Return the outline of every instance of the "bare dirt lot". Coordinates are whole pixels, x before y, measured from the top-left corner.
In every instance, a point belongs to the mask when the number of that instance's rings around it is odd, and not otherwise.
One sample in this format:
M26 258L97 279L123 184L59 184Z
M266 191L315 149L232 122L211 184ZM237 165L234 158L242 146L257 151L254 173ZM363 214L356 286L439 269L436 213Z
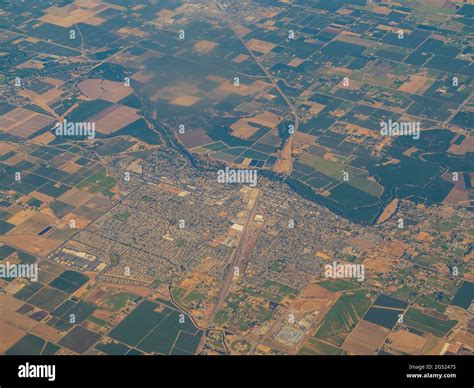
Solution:
M276 45L272 43L257 39L251 39L247 44L249 48L253 51L261 52L262 53L266 53L272 50Z
M391 334L390 337L391 342L390 347L398 351L407 353L412 354L416 354L421 352L427 341L427 339L421 336L412 333L405 330L401 330Z
M27 137L39 130L53 123L54 119L29 110L21 107L18 107L0 117L0 130L3 131L14 134L21 137Z
M115 103L116 103L131 94L133 90L130 86L126 86L124 83L98 79L89 79L85 80L78 84L78 87L81 91L83 95L90 99L100 99Z
M139 119L141 116L139 115L137 110L123 105L117 104L90 119L90 121L95 121L95 127L98 132L106 134L111 134Z
M344 343L343 348L351 354L362 355L369 355L373 354L375 355L382 346L388 333L388 330L369 322L362 320L357 327L353 330Z

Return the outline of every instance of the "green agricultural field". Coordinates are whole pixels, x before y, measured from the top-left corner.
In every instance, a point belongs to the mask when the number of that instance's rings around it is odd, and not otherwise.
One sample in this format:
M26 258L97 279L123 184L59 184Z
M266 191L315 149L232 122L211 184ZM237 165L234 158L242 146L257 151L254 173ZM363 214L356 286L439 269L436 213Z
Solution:
M108 355L125 355L130 349L130 348L120 343L112 342L108 342L110 343L102 343L98 344L95 348Z
M51 355L55 354L58 349L59 351L59 346L55 345L52 343L48 342L41 338L31 334L27 334L10 348L6 353L6 355Z
M317 351L312 348L306 347L308 346L303 346L298 353L300 355L315 355L320 354Z
M107 195L111 194L110 193L110 189L116 185L116 180L112 177L107 175L105 169L101 168L79 184L77 187L80 189L85 189L92 193L101 192Z
M410 309L407 313L404 320L407 325L416 329L431 333L436 336L441 337L447 334L455 325L459 321L453 320L448 320L444 321L436 318L432 316L427 315L418 310L414 309Z
M206 298L206 294L203 294L205 293L194 290L188 294L185 298L185 301L189 303L194 302L196 302Z
M315 338L322 339L340 346L343 342L345 338L352 330L370 306L372 301L369 299L365 290L359 290L342 295L327 314L314 335Z
M87 282L89 279L87 276L78 272L68 270L65 271L59 276L50 283L51 286L67 293L71 294L73 293Z
M230 315L230 313L226 310L225 310L222 309L217 312L215 317L214 322L216 325L220 326L226 323Z
M102 319L98 318L94 316L89 316L87 320L96 324L103 327L108 327L110 323Z
M120 221L122 221L126 222L129 218L131 214L127 211L120 213L115 215L114 218Z
M286 262L282 260L276 260L271 264L269 268L274 271L276 272L280 272L285 268L286 264Z
M105 303L114 310L118 311L127 306L128 303L138 300L139 298L137 295L125 292L121 292L112 295L105 300Z
M34 305L47 311L51 311L58 306L65 300L70 296L63 292L53 288L47 286L42 289L31 298L30 298L28 302Z
M279 301L285 297L293 298L296 294L296 290L292 288L273 281L268 280L262 285L265 290L264 297L270 300Z
M327 343L321 341L314 338L310 338L301 349L298 354L305 355L341 355L343 352L343 350Z
M419 298L416 302L417 305L428 308L433 309L443 314L447 307L447 305L439 303L440 302L435 301L432 297L424 295Z
M340 161L334 161L307 154L305 154L301 157L300 162L312 167L317 171L327 176L342 182L343 180L343 171L347 171L349 174L349 179L346 183L375 197L379 197L383 192L383 187L377 182L368 178L367 173L362 170L349 166L347 164Z
M147 353L166 354L172 354L175 352L182 354L194 354L197 348L203 331L197 329L187 315L183 314L176 310L165 305L145 300L135 309L115 328L109 334L110 337L127 345L135 347Z
M179 302L180 302L186 293L186 290L182 288L176 287L175 286L172 290L172 294L174 299L175 299Z
M28 300L31 297L44 287L41 283L37 282L31 282L25 286L17 292L14 296L18 299L24 301Z
M356 282L353 282L340 279L331 279L329 280L325 280L321 282L318 283L318 285L330 291L336 292L339 291L347 291L356 289L360 288L360 283Z

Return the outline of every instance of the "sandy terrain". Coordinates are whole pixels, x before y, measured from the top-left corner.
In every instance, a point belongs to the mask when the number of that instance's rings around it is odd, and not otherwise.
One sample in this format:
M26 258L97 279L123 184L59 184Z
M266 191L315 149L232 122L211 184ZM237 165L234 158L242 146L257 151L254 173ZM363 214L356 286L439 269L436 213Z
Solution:
M172 100L171 101L172 104L182 106L191 106L197 103L200 99L199 97L190 95L184 95L186 96L181 96L176 98Z
M379 217L376 224L380 224L384 222L390 218L395 212L398 206L399 201L398 199L394 199L386 206L382 213Z
M101 18L93 15L100 12L108 6L105 5L100 7L100 0L76 0L76 4L72 4L62 7L53 6L45 10L46 14L42 16L39 20L59 26L64 27L70 27L79 23L84 23L94 25L99 25L105 20Z
M259 124L269 128L274 128L280 123L281 119L273 113L269 112L264 112L253 117L243 118L231 125L232 135L240 138L247 139L260 129L255 126L253 126L249 123Z
M55 121L54 119L21 107L18 107L0 117L0 130L23 137L27 137L46 126L51 124Z
M94 194L77 189L76 188L72 188L72 189L61 195L58 199L60 201L71 205L77 207L81 206L88 202L88 201L94 197Z
M89 119L89 121L95 122L96 131L106 134L110 134L115 132L120 129L132 123L142 117L138 114L138 110L123 105L117 104L95 116Z
M369 322L362 320L347 338L343 345L343 349L352 354L361 355L370 355L376 354L383 345L388 333L388 330Z
M241 63L248 59L250 57L247 55L243 54L239 54L239 55L235 57L232 61L236 63Z
M405 330L401 330L397 332L390 335L390 339L392 342L390 345L390 347L398 351L412 354L416 354L421 352L428 339Z
M194 48L197 52L202 53L207 53L211 52L214 48L218 46L217 43L210 41L206 40L202 40L200 41L194 45Z
M274 166L273 171L279 173L290 174L292 167L292 136L287 141L284 147L281 151L278 159Z
M125 84L121 82L116 82L107 80L95 79L87 79L78 84L78 87L81 91L83 95L92 100L99 99L105 100L111 102L116 103L131 94L133 90L130 86L125 86Z
M298 67L300 64L304 62L304 60L300 58L293 58L288 64L288 66L294 67Z
M468 152L473 152L474 148L474 136L467 136L460 145L452 144L448 150L448 152L455 154L460 155L464 154Z
M415 94L422 94L428 89L432 82L431 78L421 75L411 75L409 80L400 86L399 90L406 93Z
M61 240L54 240L50 238L46 238L38 236L32 235L5 235L0 237L0 242L16 247L34 255L42 256L46 256L61 245L64 242Z

